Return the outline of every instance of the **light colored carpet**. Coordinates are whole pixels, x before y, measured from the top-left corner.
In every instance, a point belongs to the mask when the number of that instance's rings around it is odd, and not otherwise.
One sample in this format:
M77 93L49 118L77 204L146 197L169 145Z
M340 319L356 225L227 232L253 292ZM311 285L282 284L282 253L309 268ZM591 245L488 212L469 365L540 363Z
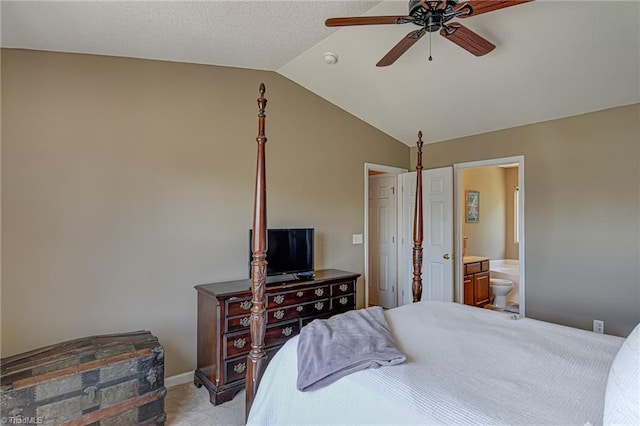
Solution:
M166 426L216 425L223 426L240 426L245 424L244 420L245 402L245 394L244 390L238 393L231 401L215 406L209 402L209 394L205 387L198 388L192 383L186 383L184 384L175 386L168 388L165 400L165 410L167 417Z

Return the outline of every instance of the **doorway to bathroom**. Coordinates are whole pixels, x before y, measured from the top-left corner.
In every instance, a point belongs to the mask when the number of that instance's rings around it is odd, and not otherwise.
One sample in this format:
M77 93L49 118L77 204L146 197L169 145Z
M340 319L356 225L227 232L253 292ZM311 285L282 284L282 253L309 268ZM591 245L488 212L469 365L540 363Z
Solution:
M463 256L455 256L455 278L456 302L505 311L525 317L524 193L524 155L458 164L454 165L454 236L456 251Z

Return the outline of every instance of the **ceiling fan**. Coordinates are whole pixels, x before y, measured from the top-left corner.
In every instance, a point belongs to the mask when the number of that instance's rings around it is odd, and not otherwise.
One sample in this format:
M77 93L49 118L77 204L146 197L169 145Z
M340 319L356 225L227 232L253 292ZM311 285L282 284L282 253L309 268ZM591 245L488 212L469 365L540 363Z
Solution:
M325 21L325 25L329 27L365 25L396 24L412 23L420 28L409 33L380 60L376 65L380 67L391 65L422 37L426 34L438 31L444 37L476 56L481 56L493 51L495 45L461 24L457 22L449 22L455 18L465 18L528 2L534 0L471 0L467 1L447 0L409 0L409 14L405 16L373 16L330 18Z

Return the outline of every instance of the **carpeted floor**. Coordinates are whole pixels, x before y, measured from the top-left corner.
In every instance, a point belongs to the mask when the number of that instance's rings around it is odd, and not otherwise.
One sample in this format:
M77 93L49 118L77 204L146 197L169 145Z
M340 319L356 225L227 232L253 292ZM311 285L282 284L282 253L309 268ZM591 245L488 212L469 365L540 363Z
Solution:
M239 426L244 425L245 395L244 390L238 393L233 400L216 406L212 405L209 401L209 394L205 387L198 388L192 383L187 383L180 385L168 388L165 400L165 410L167 417L166 426L216 425L223 426Z

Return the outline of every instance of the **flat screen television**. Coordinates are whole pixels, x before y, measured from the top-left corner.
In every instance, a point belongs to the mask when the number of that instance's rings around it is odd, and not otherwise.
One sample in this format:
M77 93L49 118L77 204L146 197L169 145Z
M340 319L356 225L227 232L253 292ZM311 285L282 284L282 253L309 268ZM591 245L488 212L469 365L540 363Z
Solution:
M291 228L287 229L267 229L267 275L270 276L290 274L313 271L314 269L314 228ZM251 277L251 259L252 230L249 230L249 277Z

